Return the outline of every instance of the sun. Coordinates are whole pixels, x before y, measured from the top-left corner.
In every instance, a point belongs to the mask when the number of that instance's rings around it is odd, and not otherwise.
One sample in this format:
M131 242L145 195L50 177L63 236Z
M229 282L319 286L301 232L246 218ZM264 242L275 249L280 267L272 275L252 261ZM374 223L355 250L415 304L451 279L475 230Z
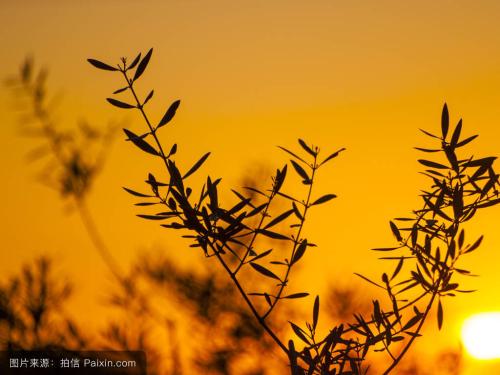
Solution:
M486 313L480 313L472 316L465 321L462 328L462 339L465 347L469 354L478 359L486 360L489 359L496 359L500 358L500 312L490 312Z

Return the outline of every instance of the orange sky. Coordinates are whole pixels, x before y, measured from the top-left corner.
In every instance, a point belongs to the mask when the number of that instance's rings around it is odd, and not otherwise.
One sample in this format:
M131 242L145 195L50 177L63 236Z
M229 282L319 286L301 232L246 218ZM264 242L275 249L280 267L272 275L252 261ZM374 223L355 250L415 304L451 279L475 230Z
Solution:
M213 151L204 171L224 177L224 188L232 187L253 163L268 163L274 168L286 160L275 145L294 146L299 136L329 151L344 147L349 150L325 170L317 191L334 192L340 197L330 205L319 208L307 227L307 236L321 246L310 255L303 269L314 269L314 281L307 281L311 293L321 292L331 277L352 278L350 270L378 276L383 266L369 248L393 244L387 220L404 215L420 204L416 196L427 181L418 174L417 153L412 146L429 144L417 129L438 130L442 102L448 102L452 122L463 116L465 134L481 134L469 150L476 155L499 155L500 119L500 3L496 1L376 1L94 1L80 2L27 0L1 4L0 27L2 77L15 72L21 60L29 53L50 69L50 88L61 89L65 97L58 115L72 127L74 118L86 118L95 123L107 124L108 119L127 119L138 132L141 126L137 116L113 109L103 99L118 87L117 80L88 66L85 59L92 56L109 62L155 47L153 59L139 87L143 93L154 86L156 92L149 112L157 119L173 99L183 99L178 115L163 137L180 145L180 159L189 165L204 151ZM8 273L42 250L61 257L60 265L80 284L91 275L94 280L110 279L98 256L92 250L76 215L67 216L57 195L34 181L36 168L27 166L23 156L35 143L18 135L9 92L0 90L0 151L4 167L0 169L0 194L4 199L0 219L2 231L1 273ZM102 231L125 266L139 251L161 246L166 249L181 245L175 235L134 217L133 200L119 189L121 185L140 187L151 161L118 139L90 200ZM499 207L481 213L470 227L470 236L486 233L482 249L468 258L468 263L482 278L465 280L467 286L481 291L445 303L448 320L443 342L456 346L461 320L472 313L500 309L498 265L500 261ZM96 305L103 296L98 284L90 284L76 303ZM312 274L305 270L299 279L310 280ZM56 236L53 228L64 228Z

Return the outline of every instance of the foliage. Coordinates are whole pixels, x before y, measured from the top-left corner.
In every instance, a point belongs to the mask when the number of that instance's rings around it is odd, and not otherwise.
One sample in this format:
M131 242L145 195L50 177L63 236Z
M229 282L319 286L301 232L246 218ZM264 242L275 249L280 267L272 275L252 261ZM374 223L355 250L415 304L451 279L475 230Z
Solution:
M52 262L47 258L41 256L33 264L25 265L19 275L14 276L6 283L0 286L0 349L9 350L79 349L86 345L86 340L80 332L73 320L69 318L62 308L71 294L72 289L69 283L54 279Z
M293 268L314 244L303 237L303 228L310 209L336 197L333 193L314 198L312 193L318 170L345 149L341 149L324 158L320 158L320 149L299 139L301 153L280 147L291 156L290 162L293 172L306 187L305 197L301 198L284 191L288 165L278 168L269 189L264 191L251 187L246 189L266 198L265 203L257 205L244 192L232 190L238 199L236 204L224 207L219 196L219 179L208 177L199 191L188 185L188 178L200 169L210 153L206 153L189 169L184 170L173 160L179 148L174 143L166 153L157 133L174 119L180 101L173 102L159 121L153 122L144 109L153 96L153 90L143 99L139 99L134 87L149 65L152 49L143 57L139 54L129 66L125 57L115 67L94 59L87 60L96 68L120 73L126 84L113 94L130 93L133 102L108 98L110 104L121 109L134 109L140 112L147 129L139 133L124 129L128 141L142 151L159 159L164 166L165 177L158 178L149 172L146 182L150 191L141 192L125 187L126 192L142 200L136 205L160 207L161 212L137 215L145 219L160 222L162 227L188 232L182 236L193 240L191 247L200 248L207 258L215 258L230 278L256 320L289 358L292 374L359 374L368 372L363 364L369 352L385 351L390 361L384 375L393 370L418 336L432 308L437 305L438 328L443 324L443 299L463 291L455 279L456 274L469 275L470 271L456 267L460 257L479 248L482 237L467 244L463 224L474 216L478 210L498 204L498 175L493 168L494 157L476 158L458 156L458 151L477 137L461 138L462 121L450 132L448 108L443 107L440 136L422 131L439 144L433 149L418 148L422 152L440 154L444 161L418 160L426 168L423 173L431 179L431 187L422 193L423 207L414 211L411 217L398 218L389 224L397 242L395 247L374 249L396 253L384 258L396 264L390 276L383 272L380 283L358 275L386 292L387 304L374 299L369 318L355 313L355 323L335 325L324 338L319 338L316 330L319 317L320 299L316 297L312 311L312 320L303 328L290 321L291 327L303 347L298 351L292 339L286 345L269 323L268 317L283 300L307 297L308 293L301 290L285 292ZM252 270L270 282L266 290L254 290L252 285L244 284L242 270ZM289 251L285 256L265 247L269 242L288 245ZM277 199L285 201L288 209L275 213L272 206ZM254 216L260 217L256 226L249 223ZM280 228L279 223L287 223L292 231ZM267 305L257 306L258 300L264 300ZM395 348L402 348L395 354Z
M96 126L92 126L85 120L78 122L77 131L62 128L55 119L53 113L57 103L57 96L48 94L47 83L48 72L44 69L36 70L33 60L28 58L21 66L18 76L12 77L7 81L24 111L21 120L21 130L23 134L41 139L41 145L31 151L27 156L29 161L45 160L45 167L43 167L39 177L42 182L59 191L62 196L82 200L88 193L97 174L103 166L107 151L114 132L114 126L109 126L107 130L103 131Z
M29 160L40 158L45 159L52 178L41 176L42 182L62 180L67 181L82 181L78 184L50 185L57 189L63 198L75 203L89 237L118 281L116 289L110 299L111 303L118 308L121 315L119 319L113 319L100 336L87 334L91 348L101 347L107 349L146 350L148 358L148 371L152 374L160 373L179 374L183 373L176 330L176 322L153 306L158 302L177 300L177 309L182 309L185 314L189 314L191 322L197 322L201 337L205 341L217 331L218 343L208 347L198 348L194 359L196 367L204 373L224 374L233 373L235 368L241 369L239 363L247 361L243 367L255 369L246 373L264 373L261 364L245 360L268 354L271 347L262 330L235 297L234 291L227 282L214 273L204 274L183 271L171 261L163 260L159 263L146 258L133 266L127 275L121 270L97 228L87 204L87 198L98 172L102 170L105 154L112 136L112 128L102 135L98 130L79 123L79 134L71 130L62 130L56 121L54 100L48 98L46 80L47 75L45 69L34 74L35 66L30 58L22 64L18 77L9 78L8 83L22 108L21 127L24 135L36 135L42 144L29 154ZM89 163L75 168L62 157L74 152ZM165 348L159 348L152 343L163 339L166 333L170 347L170 359ZM160 277L156 264L160 264L163 270L169 269L169 278ZM57 311L49 308L47 320L57 319ZM92 154L96 148L101 148L97 158ZM81 169L94 171L80 176ZM7 310L12 307L7 299L4 305ZM228 319L235 325L229 329L226 323ZM64 186L79 186L79 189L65 189ZM34 336L33 332L25 331L24 336ZM249 176L244 177L249 183L254 180ZM165 286L169 287L170 293L165 293ZM65 304L65 300L61 299L61 304ZM282 365L277 361L276 366Z

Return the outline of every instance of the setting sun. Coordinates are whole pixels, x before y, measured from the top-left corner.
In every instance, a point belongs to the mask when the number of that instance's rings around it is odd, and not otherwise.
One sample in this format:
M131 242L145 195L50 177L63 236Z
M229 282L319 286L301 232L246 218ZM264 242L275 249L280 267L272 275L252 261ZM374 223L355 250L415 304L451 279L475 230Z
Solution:
M491 359L500 358L500 312L493 312L489 313L482 313L474 315L465 321L462 330L462 338L467 351L474 357L478 359Z

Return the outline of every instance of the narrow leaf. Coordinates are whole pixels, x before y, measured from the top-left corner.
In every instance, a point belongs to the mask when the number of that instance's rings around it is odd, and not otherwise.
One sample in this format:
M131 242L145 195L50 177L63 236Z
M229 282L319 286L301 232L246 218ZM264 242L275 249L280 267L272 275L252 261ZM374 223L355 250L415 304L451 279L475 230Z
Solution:
M434 162L422 159L419 159L418 162L425 166L432 168L441 169L448 169L448 167L439 163Z
M299 175L305 180L309 180L309 176L308 175L305 171L298 163L293 160L290 160L294 168Z
M306 164L307 164L307 162L291 151L281 146L278 146L278 148L279 148L292 156Z
M95 59L87 59L88 62L95 67L99 69L111 71L117 71L118 69L100 61Z
M318 154L312 150L306 143L306 142L301 139L298 139L298 141L301 146L304 150L310 154L315 157Z
M332 194L328 194L319 198L311 204L311 206L327 202L328 201L337 197L336 195Z
M111 98L107 98L107 101L111 104L117 107L127 109L136 108L136 106Z
M316 296L313 308L313 329L317 329L316 328L318 322L319 312L320 301L319 296Z
M329 161L330 160L338 156L340 152L347 150L345 148L341 148L341 149L331 154L324 160L319 164L322 165Z
M456 147L460 137L462 126L462 119L460 119L453 133L450 143L452 147Z
M478 135L474 135L474 136L469 137L462 141L457 143L456 146L458 148L466 145L472 141L476 138L478 137Z
M390 221L390 226L391 230L399 243L400 241L401 243L402 239L400 232L398 228L394 222Z
M441 124L442 132L443 139L445 139L447 135L449 127L449 114L447 106L447 105L445 102L442 112Z
M134 81L136 80L142 75L146 68L152 55L153 49L151 48L146 55L140 62L137 68L133 79Z
M175 115L178 108L180 104L180 100L175 100L170 106L159 123L157 127L158 128L165 125L172 120L172 119Z
M304 239L299 245L293 256L291 263L291 265L295 264L297 262L301 259L304 254L307 247L307 240Z
M122 92L128 89L129 87L127 86L122 88L121 88L114 91L113 94L117 94Z
M441 300L439 300L438 305L437 317L438 325L438 329L441 330L443 322L443 309L442 305Z
M151 90L151 91L148 95L144 101L143 106L152 98L154 94L154 90Z
M139 62L141 57L141 53L139 53L128 68L126 69L128 70L133 69L138 63Z
M129 140L133 142L137 147L144 151L153 155L157 156L159 155L157 151L151 145L141 138L132 132L126 129L123 129Z
M293 213L293 209L291 209L287 211L278 216L269 222L264 228L265 229L270 228L284 220Z
M303 293L296 293L282 297L282 298L289 299L294 299L307 297L310 294L306 292L301 292Z
M281 281L279 277L271 271L264 267L256 263L252 263L251 261L250 265L258 272L265 276Z
M256 233L260 233L266 236L274 239L283 240L289 240L289 237L286 236L275 232L263 229L259 229Z
M140 193L125 187L123 187L124 190L130 194L139 197L153 197L153 196Z
M188 177L197 171L210 155L210 152L208 152L200 158L182 178L184 179Z

